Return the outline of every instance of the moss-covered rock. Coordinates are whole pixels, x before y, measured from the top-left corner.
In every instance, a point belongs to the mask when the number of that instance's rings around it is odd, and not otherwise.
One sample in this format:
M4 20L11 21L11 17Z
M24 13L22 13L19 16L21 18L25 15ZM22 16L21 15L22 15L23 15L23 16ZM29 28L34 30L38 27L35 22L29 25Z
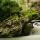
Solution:
M25 22L22 29L22 34L25 35L29 35L30 34L33 27L31 23L29 23Z
M0 23L0 37L10 37L17 36L21 35L21 27L20 22L18 16L14 15L16 16L12 16Z
M3 24L0 26L0 38L2 36L2 37L10 37L10 36L12 37L20 34L19 33L21 31L21 27L19 21L18 22L17 21L13 22L13 21L10 21L10 22L6 23L4 25ZM9 24L8 23L9 23ZM18 34L17 34L18 33Z

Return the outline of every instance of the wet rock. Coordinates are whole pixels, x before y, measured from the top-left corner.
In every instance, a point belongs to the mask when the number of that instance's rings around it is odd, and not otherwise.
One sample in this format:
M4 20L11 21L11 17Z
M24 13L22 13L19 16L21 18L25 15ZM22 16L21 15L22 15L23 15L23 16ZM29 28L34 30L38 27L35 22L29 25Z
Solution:
M33 27L31 23L26 23L25 21L25 25L24 23L22 30L23 35L29 35L30 34Z

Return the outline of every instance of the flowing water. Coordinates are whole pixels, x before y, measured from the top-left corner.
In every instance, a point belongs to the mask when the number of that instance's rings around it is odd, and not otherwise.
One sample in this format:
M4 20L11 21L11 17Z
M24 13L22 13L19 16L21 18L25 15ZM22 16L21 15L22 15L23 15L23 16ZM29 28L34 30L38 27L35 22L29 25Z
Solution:
M40 35L40 22L35 22L34 24L33 22L33 26L34 28L32 30L32 35Z

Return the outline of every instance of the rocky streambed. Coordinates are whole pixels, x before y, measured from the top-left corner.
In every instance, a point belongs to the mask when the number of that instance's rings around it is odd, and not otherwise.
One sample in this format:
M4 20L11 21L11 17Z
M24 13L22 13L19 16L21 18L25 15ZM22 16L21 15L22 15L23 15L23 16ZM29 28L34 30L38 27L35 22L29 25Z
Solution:
M40 22L36 20L37 21L32 21L29 23L25 21L21 20L23 21L17 21L9 20L7 21L8 20L4 21L1 23L0 24L0 38L5 37L3 38L7 37L5 38L10 37L8 38L13 37L17 37L22 36L35 35L40 35Z

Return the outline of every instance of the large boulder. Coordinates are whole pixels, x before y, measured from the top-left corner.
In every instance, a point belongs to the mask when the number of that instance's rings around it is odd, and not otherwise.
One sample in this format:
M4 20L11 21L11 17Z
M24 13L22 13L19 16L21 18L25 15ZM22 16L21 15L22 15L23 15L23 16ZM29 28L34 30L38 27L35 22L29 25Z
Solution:
M19 21L18 22L17 21L14 22L10 20L7 22L6 23L4 22L4 24L1 25L0 27L0 37L13 37L13 36L19 36L21 34L21 26ZM9 22L10 21L10 22Z

